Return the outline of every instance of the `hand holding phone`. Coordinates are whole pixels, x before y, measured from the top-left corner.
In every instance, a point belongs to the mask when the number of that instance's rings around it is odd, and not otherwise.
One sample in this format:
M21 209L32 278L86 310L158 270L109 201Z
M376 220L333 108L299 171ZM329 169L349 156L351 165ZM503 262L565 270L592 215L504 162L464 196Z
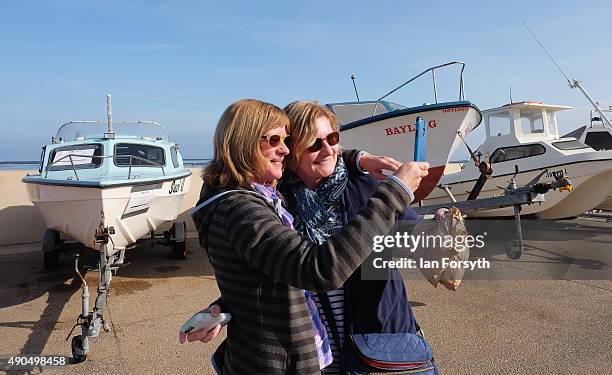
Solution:
M180 333L189 333L198 331L203 330L207 331L211 329L218 324L222 326L228 323L231 319L231 314L227 313L221 313L215 316L210 313L211 312L203 311L195 314L186 322L181 326Z

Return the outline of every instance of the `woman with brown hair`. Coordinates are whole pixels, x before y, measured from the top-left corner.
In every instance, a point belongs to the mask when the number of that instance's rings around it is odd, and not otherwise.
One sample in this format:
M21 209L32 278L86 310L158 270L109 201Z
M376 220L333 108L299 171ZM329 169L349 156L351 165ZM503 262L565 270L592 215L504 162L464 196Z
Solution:
M320 374L322 363L315 341L314 317L308 308L304 290L317 292L338 289L372 251L373 236L387 234L410 203L411 195L427 172L427 163L405 163L387 180L381 183L361 211L336 234L319 245L306 239L293 229L293 218L282 206L274 185L282 175L284 158L290 153L286 145L289 120L283 111L273 105L248 98L230 105L222 115L215 132L213 161L204 171L204 183L199 201L192 215L197 226L201 245L206 249L213 267L225 309L232 313L232 319L228 325L223 367L223 374Z
M335 234L358 213L378 187L379 181L366 174L351 173L346 164L352 164L352 157L344 161L340 151L340 136L338 122L333 113L326 107L310 101L295 101L284 108L290 121L289 131L292 135L291 153L287 157L287 169L279 186L289 210L295 217L294 223L297 230L314 243L321 243ZM333 363L325 369L324 374L350 374L364 371L359 361L352 355L351 344L348 335L355 333L416 333L419 328L410 305L402 277L397 269L373 269L371 258L358 268L340 288L314 294L314 301L326 327L333 353ZM415 224L421 219L411 207L407 207L401 219L406 223ZM376 253L376 257L390 255Z

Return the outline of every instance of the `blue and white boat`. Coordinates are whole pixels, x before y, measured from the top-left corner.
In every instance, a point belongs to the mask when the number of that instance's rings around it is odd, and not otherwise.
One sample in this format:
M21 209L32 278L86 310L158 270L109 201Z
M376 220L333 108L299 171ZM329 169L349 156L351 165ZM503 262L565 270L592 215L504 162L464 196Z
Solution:
M100 250L103 244L102 237L106 236L105 253L109 257L148 235L161 225L177 218L185 195L188 190L190 171L185 168L177 145L169 141L164 125L151 121L129 121L113 123L110 108L110 96L108 96L108 121L73 121L62 125L50 144L43 147L40 163L39 174L25 176L22 181L27 185L30 198L41 214L48 228L43 239L46 266L53 266L57 261L60 233L73 239L94 250ZM184 254L184 243L176 244L176 255ZM178 231L184 232L184 223L177 223Z
M26 184L31 200L40 212L48 228L44 233L43 248L45 268L57 266L61 244L60 237L67 236L98 252L99 283L94 309L89 312L89 293L87 283L80 272L77 257L75 263L75 270L83 282L82 311L77 321L82 333L72 338L72 353L77 363L83 361L89 351L89 338L97 338L102 327L106 331L110 330L103 313L109 294L112 272L127 264L124 260L125 251L140 239L154 232L160 225L175 220L180 212L185 195L189 188L190 171L184 167L182 158L175 143L170 142L164 126L152 121L129 121L112 123L111 96L107 95L107 121L72 121L61 126L50 144L43 146L40 163L39 174L26 176L21 180ZM185 258L185 222L174 222L168 236L173 255L178 258Z

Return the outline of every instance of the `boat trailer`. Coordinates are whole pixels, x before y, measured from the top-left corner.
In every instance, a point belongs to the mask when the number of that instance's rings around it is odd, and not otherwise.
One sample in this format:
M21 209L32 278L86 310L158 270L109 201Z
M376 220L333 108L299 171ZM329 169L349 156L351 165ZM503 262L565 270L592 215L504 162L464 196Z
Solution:
M108 255L107 248L112 241L111 235L115 233L114 226L107 227L104 223L104 215L102 211L100 224L95 233L95 242L100 245L98 265L99 276L97 294L93 310L89 311L89 288L84 276L84 272L95 269L90 266L79 266L80 251L74 251L75 271L82 283L81 304L81 312L65 341L69 340L76 327L81 326L81 334L72 337L71 346L72 355L76 363L84 362L90 350L90 342L97 342L101 327L106 332L110 332L111 328L109 324L104 318L104 310L110 298L110 286L113 273L119 269L130 265L129 261L125 260L125 251L148 243L152 247L157 243L169 244L173 250L173 256L178 259L184 259L186 254L186 226L184 222L174 222L172 228L163 235L163 240L152 231L150 239L142 239L115 253ZM183 249L181 253L175 253L175 248Z
M525 186L517 187L515 179L519 172L515 165L515 174L511 179L508 186L504 189L504 194L500 196L487 198L477 198L486 181L493 173L489 162L479 162L480 176L466 201L457 201L447 186L437 186L446 192L451 202L413 208L416 212L423 215L434 214L438 209L456 207L464 214L473 211L510 207L514 207L514 216L516 235L516 240L508 241L505 245L505 251L508 258L514 260L520 258L524 249L520 214L522 205L535 203L544 201L546 193L551 190L569 191L573 189L571 180L561 172L552 172L554 180L546 182L539 182L540 178L549 171L544 170Z

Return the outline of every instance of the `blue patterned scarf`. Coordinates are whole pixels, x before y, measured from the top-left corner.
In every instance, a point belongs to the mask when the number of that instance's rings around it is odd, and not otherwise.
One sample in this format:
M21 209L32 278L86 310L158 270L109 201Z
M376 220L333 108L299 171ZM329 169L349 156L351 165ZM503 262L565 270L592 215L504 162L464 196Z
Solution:
M299 214L294 222L296 229L307 236L310 240L318 244L325 242L327 238L339 232L345 223L342 215L341 198L348 182L348 173L341 156L339 156L334 172L328 177L322 180L317 186L314 191L309 189L295 174L289 174L287 181L291 188L291 192L294 196L297 210Z

